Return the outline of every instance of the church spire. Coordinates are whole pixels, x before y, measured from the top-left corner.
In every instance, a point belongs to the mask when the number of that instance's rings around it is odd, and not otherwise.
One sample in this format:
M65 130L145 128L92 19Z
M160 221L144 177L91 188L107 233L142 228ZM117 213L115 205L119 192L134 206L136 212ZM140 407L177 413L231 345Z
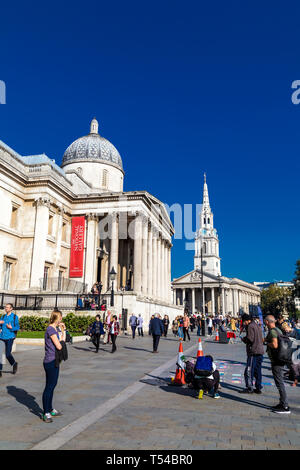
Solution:
M206 173L204 173L204 180L203 197L203 208L209 208L210 206L209 202L208 187L206 181Z

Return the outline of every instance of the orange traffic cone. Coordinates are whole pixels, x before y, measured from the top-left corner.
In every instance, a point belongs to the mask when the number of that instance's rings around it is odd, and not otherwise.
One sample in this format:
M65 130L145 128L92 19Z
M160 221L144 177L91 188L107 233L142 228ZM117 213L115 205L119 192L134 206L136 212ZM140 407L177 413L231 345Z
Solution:
M199 338L198 348L197 357L202 357L203 355L203 351L202 346L201 339Z
M218 330L217 328L216 333L215 341L219 341L219 335Z
M178 358L177 363L177 367L174 382L174 384L180 385L184 385L186 384L185 379L185 375L183 359L183 352L182 339L180 340Z

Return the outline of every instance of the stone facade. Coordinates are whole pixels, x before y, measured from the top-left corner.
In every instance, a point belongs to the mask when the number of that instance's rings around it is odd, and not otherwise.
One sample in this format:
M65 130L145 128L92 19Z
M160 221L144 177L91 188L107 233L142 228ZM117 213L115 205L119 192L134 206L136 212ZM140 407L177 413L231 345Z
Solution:
M161 314L168 313L172 318L183 310L172 304L170 255L174 230L164 205L157 199L146 191L123 192L123 170L121 158L115 148L105 139L98 135L98 126L93 119L90 134L72 144L65 153L61 168L45 155L23 157L0 141L0 197L1 205L0 228L0 284L2 292L27 293L54 290L49 288L49 279L58 279L56 291L60 291L60 280L69 278L71 240L71 222L73 216L85 216L85 234L83 276L75 280L87 285L88 291L96 281L102 281L104 294L111 288L109 273L113 266L118 275L114 284L116 309L120 308L121 300L130 313L145 313L159 309Z

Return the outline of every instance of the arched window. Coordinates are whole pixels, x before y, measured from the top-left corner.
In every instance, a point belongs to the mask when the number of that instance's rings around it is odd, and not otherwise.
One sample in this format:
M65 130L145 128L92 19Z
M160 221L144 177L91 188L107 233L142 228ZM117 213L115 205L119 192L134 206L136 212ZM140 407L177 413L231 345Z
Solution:
M204 241L203 246L203 253L206 253L207 251L206 241L205 243Z

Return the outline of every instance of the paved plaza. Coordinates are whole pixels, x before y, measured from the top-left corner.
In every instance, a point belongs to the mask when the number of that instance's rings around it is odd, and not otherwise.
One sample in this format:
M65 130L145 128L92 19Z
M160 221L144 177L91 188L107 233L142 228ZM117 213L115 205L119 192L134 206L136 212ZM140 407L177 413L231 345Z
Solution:
M300 408L299 387L293 388L287 383L289 402L292 414L280 416L271 412L268 407L278 403L278 393L273 380L268 359L264 356L263 377L264 389L262 395L241 395L237 392L244 386L243 377L246 355L243 343L222 345L207 337L203 342L204 354L212 354L221 373L222 387L219 401L207 396L200 400L195 399L192 389L170 386L170 377L174 375L179 341L171 334L166 338L161 338L158 354L152 354L152 339L149 335L134 340L130 337L122 335L117 340L118 349L115 354L110 354L111 346L102 344L98 355L91 342L83 342L68 346L69 360L61 365L59 382L54 394L54 406L65 414L47 425L39 418L42 412L41 402L44 385L43 348L18 346L15 357L19 364L18 375L12 375L10 365L5 365L0 384L0 449L103 449L107 450L144 449L154 450L175 449L300 449ZM187 356L196 357L198 337L192 333L190 342L183 342L183 348Z

